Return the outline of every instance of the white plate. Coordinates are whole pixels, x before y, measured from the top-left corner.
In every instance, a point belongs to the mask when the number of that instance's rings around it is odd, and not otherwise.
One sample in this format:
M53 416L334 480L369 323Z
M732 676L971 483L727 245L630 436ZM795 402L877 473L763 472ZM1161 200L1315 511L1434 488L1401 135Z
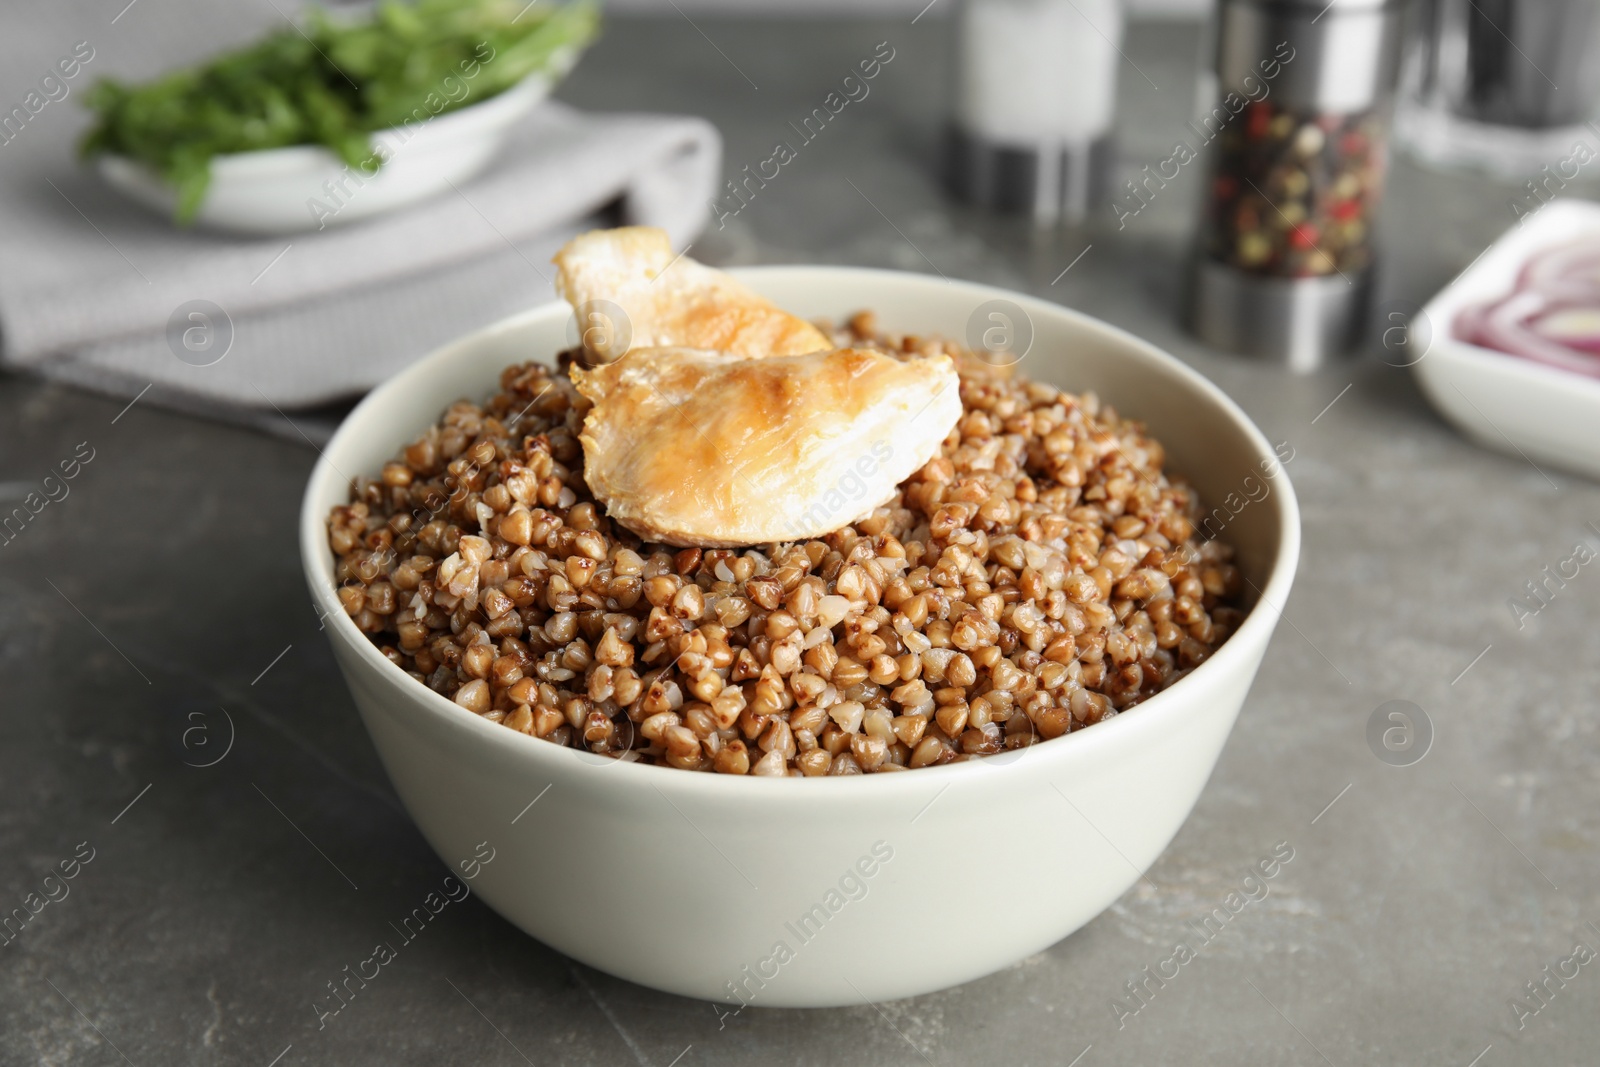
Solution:
M1422 390L1437 410L1468 437L1492 449L1600 478L1600 381L1459 340L1453 334L1454 320L1464 308L1509 294L1527 259L1545 249L1586 238L1600 244L1600 204L1574 200L1555 200L1500 237L1488 251L1423 307L1421 319L1410 325L1411 343L1425 353L1412 367Z
M389 159L374 176L349 178L350 169L332 152L320 146L302 145L213 157L211 182L194 224L207 229L254 234L282 234L313 230L370 217L426 198L474 176L486 166L503 145L511 127L540 102L569 64L557 61L550 72L532 75L512 88L482 102L421 121L373 134L375 148ZM150 168L126 157L107 155L98 158L97 169L107 182L137 202L172 217L176 192Z

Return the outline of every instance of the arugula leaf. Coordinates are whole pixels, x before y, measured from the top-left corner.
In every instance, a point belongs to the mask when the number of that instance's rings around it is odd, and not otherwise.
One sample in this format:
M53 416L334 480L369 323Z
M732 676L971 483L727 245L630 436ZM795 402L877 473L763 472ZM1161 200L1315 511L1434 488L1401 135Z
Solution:
M205 198L214 156L303 144L323 145L350 166L376 167L370 133L479 103L550 67L558 51L583 49L599 31L595 0L582 0L558 6L546 0L529 5L522 0L380 0L370 17L357 23L312 7L302 28L273 32L253 45L218 56L199 66L172 71L138 86L102 78L82 99L97 118L79 145L84 158L113 153L144 162L177 191L176 222L192 222Z

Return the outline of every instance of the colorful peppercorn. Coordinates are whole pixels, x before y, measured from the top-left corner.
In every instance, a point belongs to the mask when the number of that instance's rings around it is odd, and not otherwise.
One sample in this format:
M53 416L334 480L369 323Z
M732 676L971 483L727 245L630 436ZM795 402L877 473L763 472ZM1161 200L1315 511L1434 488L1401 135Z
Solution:
M1368 240L1382 182L1382 143L1381 112L1375 110L1348 115L1308 114L1265 100L1250 103L1239 121L1224 129L1217 139L1203 227L1203 246L1211 258L1256 273L1285 278L1352 273L1368 266L1372 255Z

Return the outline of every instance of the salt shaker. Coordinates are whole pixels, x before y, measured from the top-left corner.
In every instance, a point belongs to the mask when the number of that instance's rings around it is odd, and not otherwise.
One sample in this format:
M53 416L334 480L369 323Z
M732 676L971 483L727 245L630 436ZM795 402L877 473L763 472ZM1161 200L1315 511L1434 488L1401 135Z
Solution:
M1361 333L1372 283L1373 227L1386 173L1388 127L1398 68L1401 2L1392 0L1219 0L1215 23L1214 90L1201 103L1211 109L1193 126L1210 139L1207 184L1189 288L1189 322L1198 337L1214 346L1307 372L1353 347Z
M956 98L951 122L949 180L960 197L999 212L1025 214L1044 226L1060 221L1078 223L1104 194L1109 174L1116 66L1124 22L1119 0L968 0L957 13Z

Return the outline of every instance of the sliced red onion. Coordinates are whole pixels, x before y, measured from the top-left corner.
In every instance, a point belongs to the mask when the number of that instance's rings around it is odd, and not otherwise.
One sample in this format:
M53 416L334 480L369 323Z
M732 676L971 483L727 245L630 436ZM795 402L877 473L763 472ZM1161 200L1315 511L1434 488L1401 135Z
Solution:
M1547 249L1529 258L1520 271L1513 291L1502 299L1462 309L1452 325L1453 335L1462 340L1589 377L1600 378L1600 244L1585 240Z
M1542 292L1554 297L1565 297L1578 299L1591 294L1600 300L1600 247L1590 241L1582 241L1546 249L1530 257L1520 273L1516 289Z
M1600 356L1600 306L1588 305L1579 305L1553 308L1530 319L1528 325L1533 332L1548 340L1572 349Z
M1469 340L1480 345L1587 376L1600 377L1600 357L1573 348L1540 332L1534 324L1550 307L1543 294L1523 292L1514 294L1498 303L1485 307Z

